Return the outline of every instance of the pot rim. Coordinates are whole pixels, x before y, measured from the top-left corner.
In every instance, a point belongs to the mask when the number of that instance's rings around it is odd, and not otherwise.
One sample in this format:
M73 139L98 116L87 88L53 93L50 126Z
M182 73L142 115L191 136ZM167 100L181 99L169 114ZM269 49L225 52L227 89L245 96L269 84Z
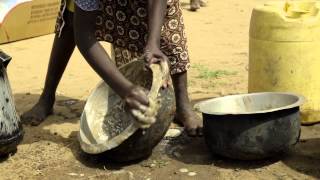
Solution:
M241 115L260 114L269 113L278 111L290 109L294 108L299 107L306 101L305 97L301 95L296 93L286 92L260 92L256 93L248 93L244 94L230 95L221 97L213 98L206 100L200 102L194 105L194 109L204 114L219 115ZM218 101L219 100L228 98L241 97L256 96L263 95L267 95L265 94L269 94L288 95L297 97L298 100L294 103L289 105L277 108L274 108L266 110L255 111L249 112L251 111L245 112L214 112L214 111L209 113L209 112L202 110L202 106L210 102Z

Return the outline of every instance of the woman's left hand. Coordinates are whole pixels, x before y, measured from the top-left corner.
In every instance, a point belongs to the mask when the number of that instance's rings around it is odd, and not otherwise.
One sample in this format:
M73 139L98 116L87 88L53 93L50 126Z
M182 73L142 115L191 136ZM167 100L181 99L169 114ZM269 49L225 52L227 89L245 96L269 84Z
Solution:
M161 63L159 62L164 61L167 62L164 64L169 64L169 61L167 56L162 52L158 46L154 45L147 45L144 52L144 59L146 63L147 68L148 66L149 68L151 64ZM168 87L169 83L170 76L168 73L168 78L167 76L165 82L163 86L164 88Z
M147 65L150 66L152 64L159 63L161 61L167 61L168 63L168 57L162 52L158 46L154 45L147 45L144 51L144 59Z

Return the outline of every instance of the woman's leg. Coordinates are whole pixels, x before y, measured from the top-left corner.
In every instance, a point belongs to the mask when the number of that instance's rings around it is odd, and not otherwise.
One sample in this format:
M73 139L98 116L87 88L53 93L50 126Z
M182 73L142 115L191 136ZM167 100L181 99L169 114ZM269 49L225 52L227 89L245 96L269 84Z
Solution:
M49 62L48 69L46 77L44 89L37 103L28 111L23 114L21 118L23 123L33 125L35 126L40 124L45 118L53 112L53 107L55 100L55 95L57 87L60 81L66 67L72 54L75 47L74 35L73 28L73 13L69 12L66 12L66 25L63 30L59 38L57 34L54 40Z
M199 3L201 7L206 7L207 5L207 1L203 0L199 0L201 1Z
M200 7L200 0L190 0L190 10L193 11L197 11Z
M175 121L182 124L185 128L189 136L202 136L202 129L203 125L202 121L199 116L197 116L193 109L188 96L187 85L187 72L182 72L184 73L180 73L172 75L172 79L175 92L176 100L176 114Z

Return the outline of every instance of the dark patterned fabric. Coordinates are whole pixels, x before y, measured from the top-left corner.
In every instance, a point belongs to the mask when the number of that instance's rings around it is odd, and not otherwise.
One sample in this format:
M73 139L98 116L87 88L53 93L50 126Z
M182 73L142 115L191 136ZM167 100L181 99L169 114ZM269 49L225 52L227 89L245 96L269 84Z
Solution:
M142 55L148 36L148 27L147 0L99 0L100 2L98 15L96 19L96 36L98 40L112 43L114 46L115 59L117 66L124 65L134 58ZM167 12L161 34L161 49L169 58L171 66L171 74L180 73L186 71L189 67L189 57L187 47L185 31L181 8L180 7L179 0L168 0L167 7ZM57 27L58 33L61 32L63 23L63 10L58 19ZM65 10L65 0L63 0L61 9Z

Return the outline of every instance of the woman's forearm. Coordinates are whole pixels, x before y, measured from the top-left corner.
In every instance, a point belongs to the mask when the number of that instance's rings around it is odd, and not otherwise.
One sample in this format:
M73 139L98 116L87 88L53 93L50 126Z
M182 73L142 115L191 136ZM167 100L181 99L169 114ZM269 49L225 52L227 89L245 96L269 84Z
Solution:
M148 0L148 25L149 29L148 31L149 37L148 35L148 40L147 44L151 45L149 44L160 46L161 29L163 25L164 19L166 13L167 7L167 0Z
M122 97L126 96L126 94L133 85L133 84L124 77L118 70L116 66L112 63L110 58L107 53L104 49L96 39L94 35L94 20L96 16L95 12L83 12L80 8L76 8L76 12L74 18L74 22L75 40L78 47L80 51L84 57L90 65L109 86Z

